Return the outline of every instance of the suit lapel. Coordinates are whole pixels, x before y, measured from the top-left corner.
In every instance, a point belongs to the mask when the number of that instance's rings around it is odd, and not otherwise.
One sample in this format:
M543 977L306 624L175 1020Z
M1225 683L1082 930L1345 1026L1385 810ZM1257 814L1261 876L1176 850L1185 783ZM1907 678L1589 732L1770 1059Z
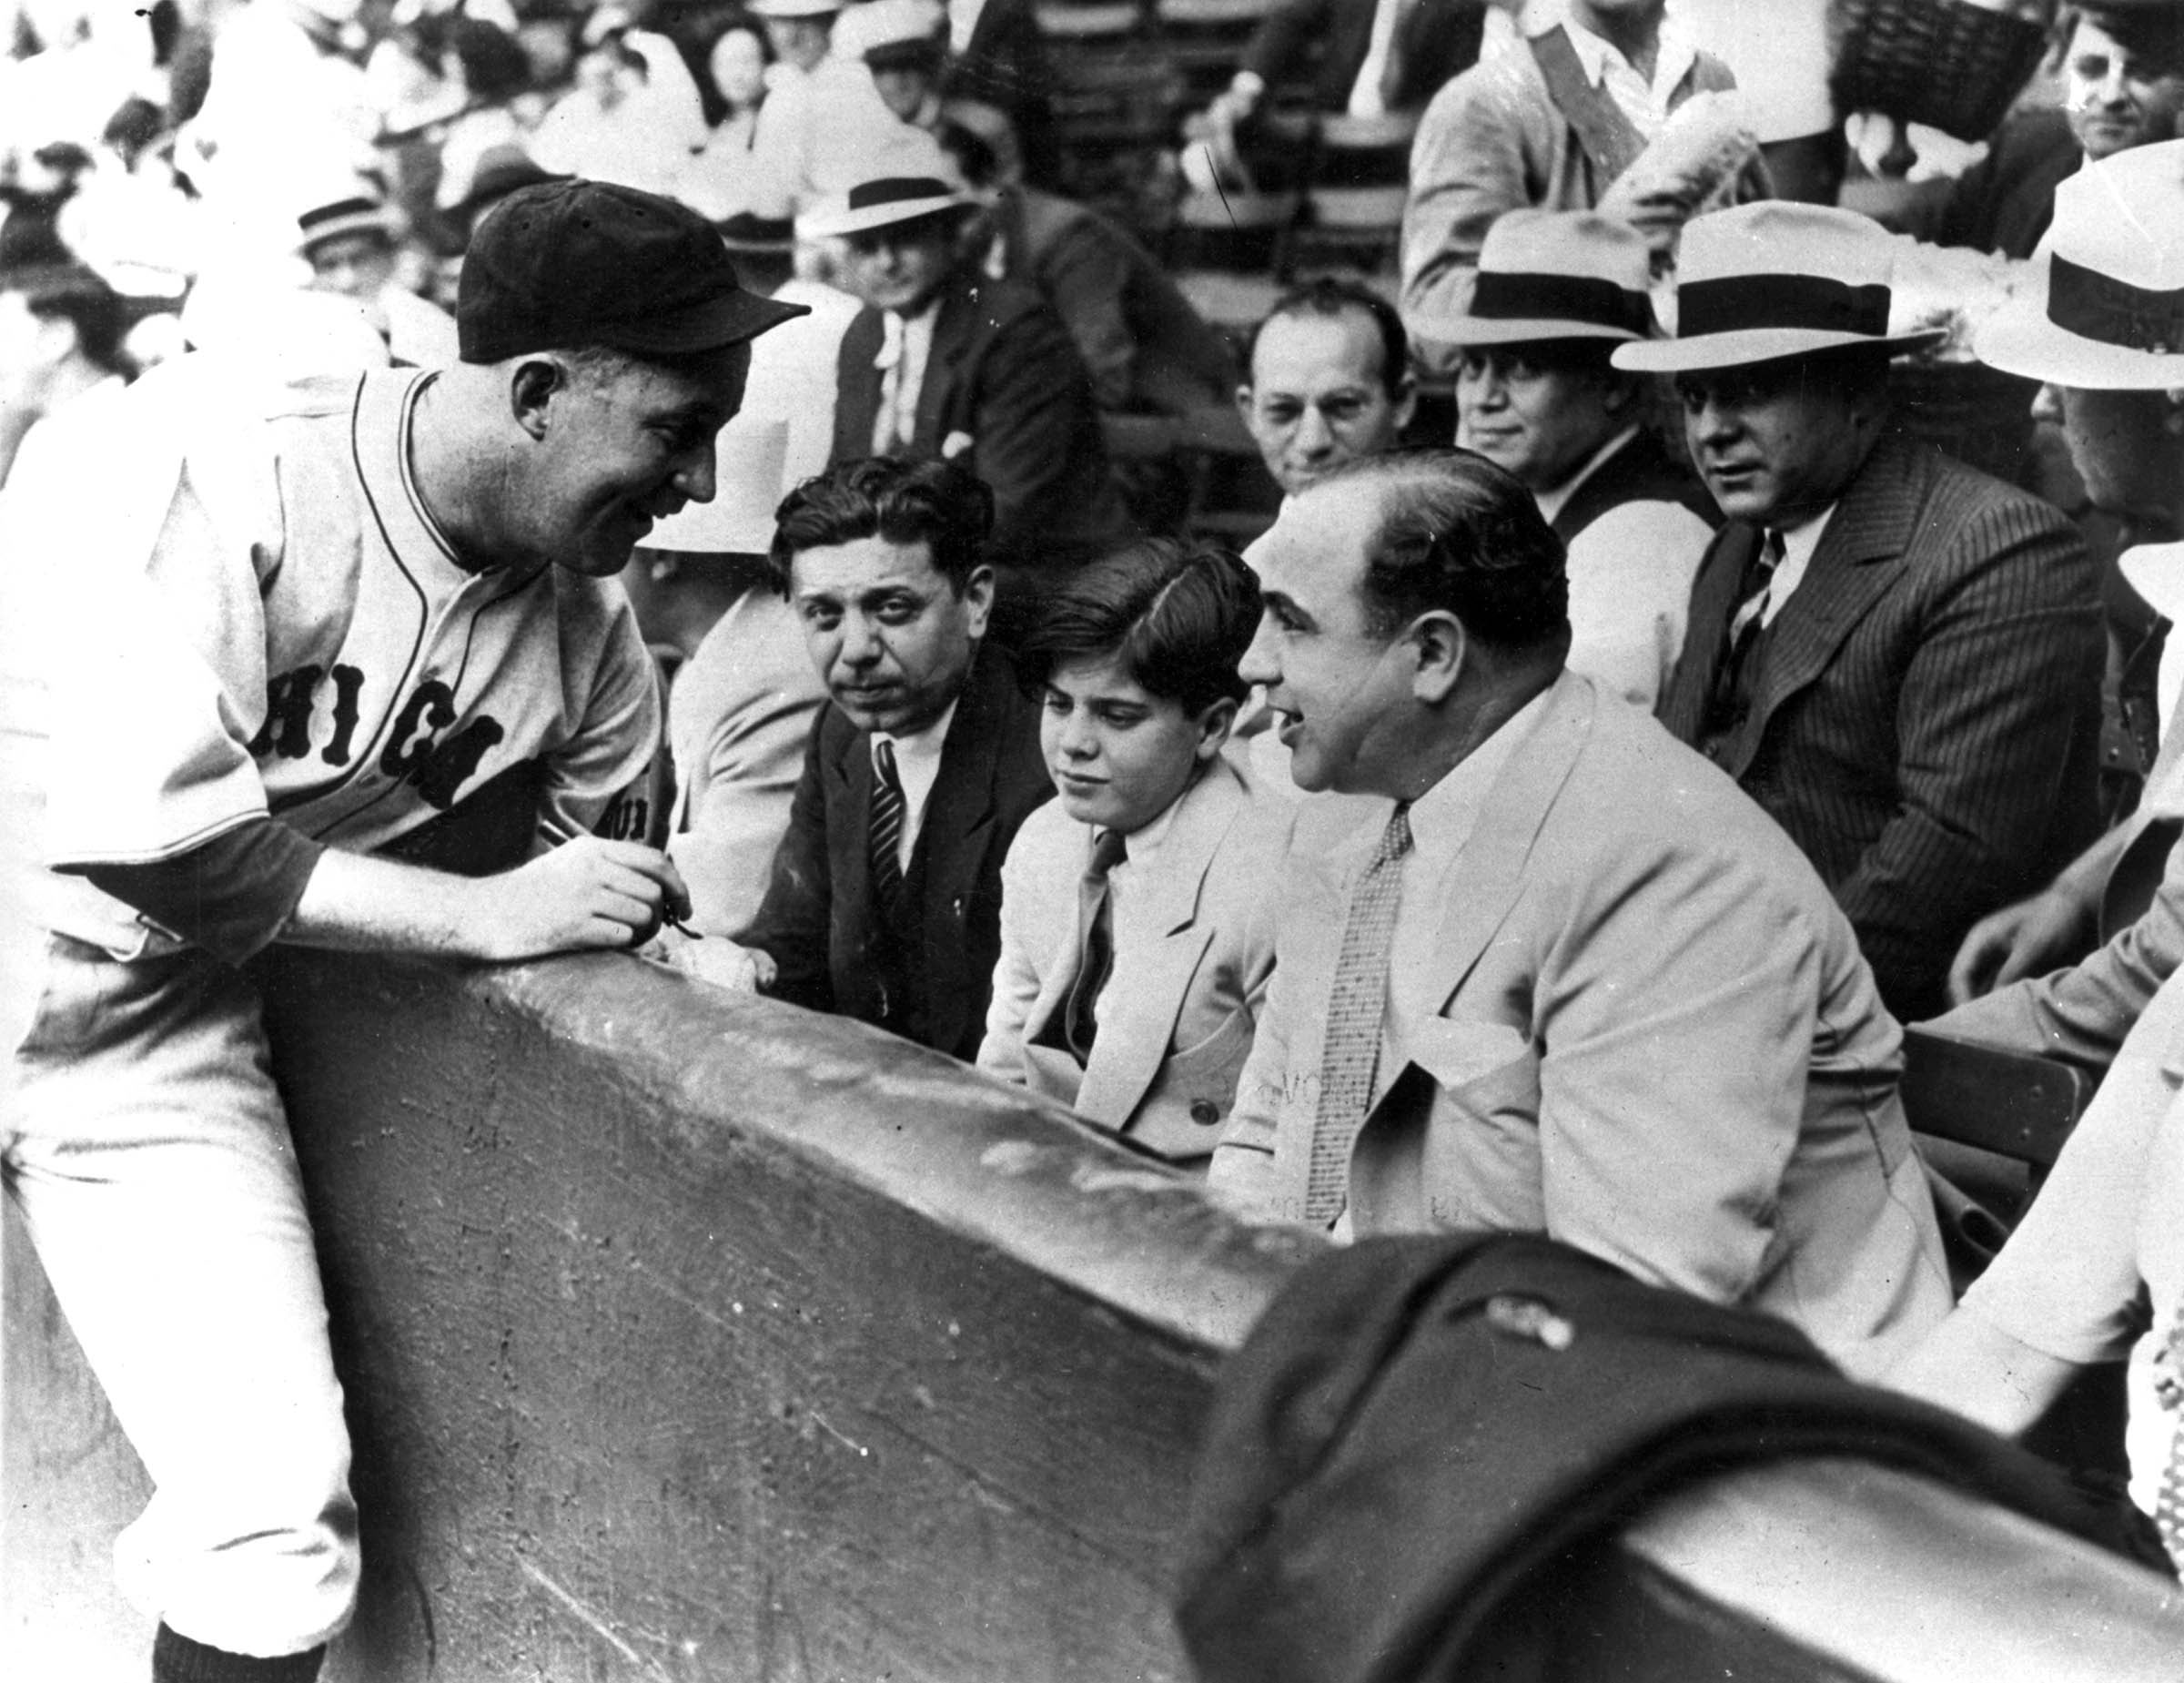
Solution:
M882 376L873 362L883 343L884 330L879 311L867 308L854 318L842 340L839 357L834 460L854 460L870 454L878 411Z
M852 730L841 756L828 763L824 770L831 783L825 810L841 816L832 838L833 895L836 901L836 920L841 927L864 928L872 903L868 844L873 782L870 734Z
M996 682L1005 682L995 661L976 655L943 747L940 764L921 825L905 889L917 909L925 967L927 1012L931 1043L943 1048L956 1044L962 1031L966 992L977 979L966 975L962 908L976 887L996 819L992 784L1000 760L994 740L998 715Z
M1661 709L1662 723L1680 740L1691 745L1698 739L1721 664L1723 634L1736 603L1737 588L1762 537L1758 530L1742 522L1731 522L1721 530L1707 552L1694 582L1684 642Z
M1916 521L1918 499L1910 481L1911 452L1891 441L1877 446L1835 507L1806 573L1774 624L1751 725L1741 735L1738 761L1748 761L1772 711L1815 680L1827 666L1850 632L1899 576ZM1730 768L1741 775L1742 763Z
M1143 923L1133 914L1131 924L1158 933L1158 944L1141 955L1133 953L1122 988L1107 988L1107 1012L1087 1068L1079 1105L1089 1113L1126 1117L1135 1110L1165 1063L1188 993L1203 955L1218 931L1198 921L1198 904L1211 861L1244 804L1244 787L1226 761L1218 759L1184 797L1158 854L1158 873L1131 886L1145 896Z
M1400 995L1418 1015L1441 1012L1511 911L1525 883L1524 867L1538 834L1589 735L1598 701L1591 685L1565 673L1552 689L1546 713L1495 777L1446 885L1446 906L1430 964L1420 975L1390 977L1390 997ZM1400 1071L1383 1069L1380 1075L1383 1085Z
M981 285L976 282L953 287L945 293L937 313L928 359L918 396L915 437L919 446L938 455L945 443L954 394L959 380L959 365L968 346L978 312Z

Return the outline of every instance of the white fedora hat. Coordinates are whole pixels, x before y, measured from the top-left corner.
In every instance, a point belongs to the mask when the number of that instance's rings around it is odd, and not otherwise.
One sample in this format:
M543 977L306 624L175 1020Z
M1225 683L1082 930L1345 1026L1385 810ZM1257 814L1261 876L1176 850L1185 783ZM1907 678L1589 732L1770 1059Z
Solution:
M1943 336L1937 330L1889 335L1893 242L1876 222L1856 212L1790 201L1763 200L1694 218L1683 229L1677 264L1677 333L1673 339L1623 345L1612 356L1615 366L1637 371L1670 373L1741 366L1865 344L1905 350L1933 343Z
M802 239L844 237L976 206L976 200L965 187L952 158L924 130L909 129L861 161L860 175L845 193L837 193L820 198L796 218L796 234Z
M775 529L774 512L784 494L783 482L789 422L782 419L739 414L721 431L716 443L715 495L711 502L693 502L652 525L637 548L704 554L764 554L770 550Z
M2184 386L2184 140L2128 149L2065 178L2056 188L2053 223L2032 259L2030 276L2012 298L1975 331L1972 352L1980 361L2003 371L2082 389L2169 389Z
M1509 210L1495 220L1484 238L1476 270L1456 316L1417 322L1420 337L1461 347L1571 339L1639 340L1652 332L1650 249L1644 238L1627 223L1589 211L1528 209Z

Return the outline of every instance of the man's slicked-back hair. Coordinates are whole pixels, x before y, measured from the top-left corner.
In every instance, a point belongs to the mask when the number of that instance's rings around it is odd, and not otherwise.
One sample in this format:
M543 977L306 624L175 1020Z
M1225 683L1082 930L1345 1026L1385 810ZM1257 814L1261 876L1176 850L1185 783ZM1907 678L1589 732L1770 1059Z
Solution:
M1193 716L1221 699L1241 700L1248 689L1237 670L1254 636L1261 610L1256 576L1233 552L1215 542L1158 538L1140 542L1083 567L1046 601L1017 654L1018 673L1027 691L1036 694L1060 665L1072 661L1114 659L1122 672L1155 697L1172 700Z
M788 594L791 564L798 553L878 537L897 544L928 543L934 565L960 597L981 562L995 519L993 492L975 473L951 461L875 457L837 463L792 490L776 509L776 531L770 555L777 588Z
M1385 298L1364 283L1345 278L1322 277L1296 287L1282 295L1252 330L1244 350L1243 363L1247 382L1254 381L1254 362L1258 340L1269 324L1279 319L1311 317L1331 319L1353 312L1364 314L1377 330L1382 349L1380 380L1390 397L1397 397L1410 371L1410 340L1396 308Z
M1315 494L1339 483L1370 483L1379 494L1378 530L1370 539L1361 590L1370 624L1376 635L1392 635L1421 614L1437 609L1452 613L1482 648L1510 653L1538 652L1569 638L1565 548L1541 513L1531 492L1507 471L1474 452L1450 448L1387 452L1346 462L1303 494Z

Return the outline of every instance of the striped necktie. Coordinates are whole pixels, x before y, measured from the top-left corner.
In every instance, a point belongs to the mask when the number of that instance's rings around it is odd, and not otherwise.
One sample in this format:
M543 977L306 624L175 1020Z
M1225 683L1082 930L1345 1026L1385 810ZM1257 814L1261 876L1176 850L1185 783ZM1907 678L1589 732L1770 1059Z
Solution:
M875 774L872 795L868 843L869 873L875 892L884 908L891 915L896 909L904 886L898 850L905 819L905 798L897 772L893 741L880 736L873 744Z
M2179 1574L2184 1576L2184 1309L2171 1317L2166 1344L2155 1359L2155 1389L2163 1417L2170 1429L2169 1453L2158 1491L2153 1518L2168 1555Z
M1329 1003L1319 1093L1309 1156L1304 1212L1306 1221L1325 1225L1340 1215L1346 1202L1350 1152L1370 1103L1383 1030L1391 946L1401 897L1401 862L1413 847L1406 803L1398 803L1377 848L1352 890Z
M1079 887L1079 964L1066 1007L1065 1028L1068 1048L1080 1064L1087 1062L1097 1031L1095 1005L1113 968L1112 918L1109 872L1127 857L1125 837L1117 829L1101 830Z

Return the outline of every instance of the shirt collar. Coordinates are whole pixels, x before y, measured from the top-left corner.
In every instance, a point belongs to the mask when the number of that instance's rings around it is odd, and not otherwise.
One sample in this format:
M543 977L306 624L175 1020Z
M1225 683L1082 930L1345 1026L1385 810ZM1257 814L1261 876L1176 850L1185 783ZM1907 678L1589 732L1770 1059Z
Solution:
M877 745L882 740L891 743L899 770L905 761L926 761L937 763L943 750L946 735L957 705L953 700L937 718L916 732L901 735L875 733L872 737L875 771Z
M1436 874L1455 861L1474 829L1488 793L1518 746L1543 717L1553 685L1531 700L1410 806L1408 814L1414 852L1420 866Z
M1634 76L1638 73L1617 46L1577 23L1561 5L1549 7L1530 29L1532 35L1542 35L1556 23L1562 25L1590 83L1596 87L1603 84L1612 66L1623 67ZM1673 15L1663 17L1658 35L1655 74L1648 85L1662 94L1673 89L1690 71L1697 56L1696 44Z
M1780 532L1783 541L1785 564L1795 563L1797 573L1801 575L1815 553L1839 502L1831 504L1795 527L1778 525L1766 528Z
M1535 500L1543 519L1552 524L1581 486L1608 460L1637 435L1638 427L1632 425L1614 434L1560 485L1544 492L1534 492Z

